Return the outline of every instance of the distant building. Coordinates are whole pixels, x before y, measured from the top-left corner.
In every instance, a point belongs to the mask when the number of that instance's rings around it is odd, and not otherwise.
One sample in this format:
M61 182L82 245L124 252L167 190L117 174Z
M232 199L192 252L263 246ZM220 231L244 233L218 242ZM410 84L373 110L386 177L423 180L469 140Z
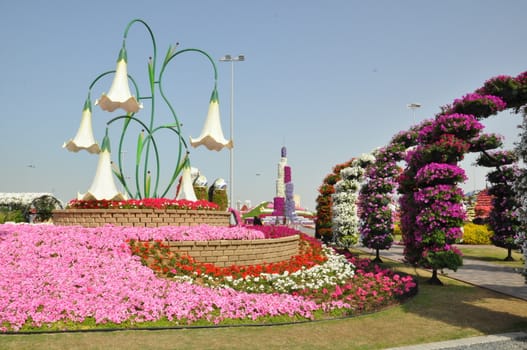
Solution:
M475 214L475 219L482 220L487 220L493 208L492 201L492 196L489 194L487 189L480 191L476 196L476 200L474 208Z

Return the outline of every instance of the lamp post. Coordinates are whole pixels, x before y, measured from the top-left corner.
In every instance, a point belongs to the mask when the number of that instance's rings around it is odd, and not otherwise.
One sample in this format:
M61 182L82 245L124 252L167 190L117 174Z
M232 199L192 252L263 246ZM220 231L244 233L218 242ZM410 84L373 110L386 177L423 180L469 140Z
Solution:
M414 126L416 124L415 115L415 110L421 107L422 105L418 103L411 103L407 105L407 108L411 109L413 112L413 122Z
M239 62L245 60L245 55L239 55L234 57L230 55L226 55L219 59L222 62L231 62L231 81L230 116L230 138L234 143L234 62ZM232 208L235 205L234 200L234 147L230 147L230 164L229 187L229 204Z

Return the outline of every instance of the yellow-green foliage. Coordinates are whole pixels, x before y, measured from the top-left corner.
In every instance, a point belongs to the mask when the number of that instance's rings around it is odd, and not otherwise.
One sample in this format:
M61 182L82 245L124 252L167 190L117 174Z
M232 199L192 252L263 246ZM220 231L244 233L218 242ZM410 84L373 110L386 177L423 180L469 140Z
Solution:
M219 206L219 210L222 211L226 211L228 207L228 200L227 191L223 189L224 190L215 190L212 192L212 196L213 197L208 200L210 201L217 204Z
M194 186L194 191L197 199L200 200L208 200L208 191L206 186Z
M491 231L487 225L482 225L471 223L465 223L462 244L488 245L492 244L490 238L493 234L492 229Z
M0 224L7 222L24 222L25 220L23 212L20 210L16 210L8 211L0 210Z
M394 230L393 235L396 236L402 236L402 232L400 227L400 223L398 222L397 221L394 225Z

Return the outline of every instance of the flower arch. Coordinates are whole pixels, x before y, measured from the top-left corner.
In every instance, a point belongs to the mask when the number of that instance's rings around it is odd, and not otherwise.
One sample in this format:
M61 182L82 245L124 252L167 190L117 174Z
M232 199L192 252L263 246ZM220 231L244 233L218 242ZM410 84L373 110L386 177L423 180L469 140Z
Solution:
M496 153L486 152L501 146L499 135L481 133L484 127L479 121L506 109L511 109L517 113L522 111L524 115L523 129L527 127L524 106L527 102L527 71L515 77L501 75L486 81L482 87L443 107L438 115L394 136L389 144L380 151L383 156L367 170L365 180L358 203L361 214L361 237L364 244L375 249L388 249L391 245L390 237L393 233L393 216L386 207L393 197L392 185L397 177L401 224L405 249L404 254L407 262L433 269L432 283L441 283L437 277L437 270L445 268L456 270L462 263L461 255L452 245L462 234L462 225L465 218L465 209L462 204L463 192L458 184L465 180L464 170L457 165L468 152L480 152L494 159ZM513 176L517 202L507 209L511 216L518 216L520 222L516 226L515 244L525 244L527 221L526 207L527 189L526 170L517 170ZM527 138L524 133L516 150L522 160L527 160ZM406 166L400 175L393 165L402 159L403 154ZM392 174L379 175L379 170L387 165ZM381 184L387 184L383 192Z
M415 148L407 152L406 159L407 165L399 181L401 220L405 246L405 257L408 262L433 269L432 283L440 283L437 277L437 270L445 268L456 270L462 263L461 255L452 245L462 234L461 228L466 215L461 201L464 192L457 185L465 178L464 171L457 165L467 152L480 152L493 158L487 151L501 146L498 135L481 133L484 127L479 121L508 108L518 112L527 101L526 73L522 73L517 77L499 76L486 81L483 87L454 101L452 105L442 106L441 111L433 120L423 122L420 126Z

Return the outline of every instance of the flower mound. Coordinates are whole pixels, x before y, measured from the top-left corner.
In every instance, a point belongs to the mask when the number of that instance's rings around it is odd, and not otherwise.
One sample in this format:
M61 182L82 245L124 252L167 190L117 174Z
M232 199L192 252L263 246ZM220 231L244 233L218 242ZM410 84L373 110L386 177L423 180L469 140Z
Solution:
M0 331L7 331L50 326L57 322L67 329L77 323L92 320L96 323L130 324L163 319L179 324L191 324L197 321L219 323L227 319L262 320L266 317L288 316L294 319L313 319L316 314L342 310L345 314L391 303L395 297L411 290L415 285L412 279L381 270L362 273L363 267L355 269L361 262L350 263L328 253L328 259L309 268L300 267L296 275L286 268L280 273L269 274L268 278L278 285L287 285L288 275L295 275L294 287L270 288L263 294L259 286L254 293L249 291L250 280L246 279L247 288L235 288L233 276L231 285L218 285L211 287L186 279L169 279L157 277L153 270L141 263L141 258L133 254L127 241L134 239L168 238L177 236L168 229L138 231L132 228L112 227L95 228L67 227L44 225L7 225L0 225L0 273L3 277L0 281ZM247 228L237 230L200 227L196 230L215 231L208 239L225 238L240 239L240 230L251 237L261 236L262 232ZM262 275L253 274L249 279L266 278ZM194 229L189 227L187 233L192 237ZM324 281L320 284L311 284L318 281L317 275Z
M217 204L204 200L200 200L194 201L182 199L152 198L146 198L142 199L132 199L119 201L107 200L72 200L68 203L67 208L74 209L178 209L201 210L218 210L219 208Z

